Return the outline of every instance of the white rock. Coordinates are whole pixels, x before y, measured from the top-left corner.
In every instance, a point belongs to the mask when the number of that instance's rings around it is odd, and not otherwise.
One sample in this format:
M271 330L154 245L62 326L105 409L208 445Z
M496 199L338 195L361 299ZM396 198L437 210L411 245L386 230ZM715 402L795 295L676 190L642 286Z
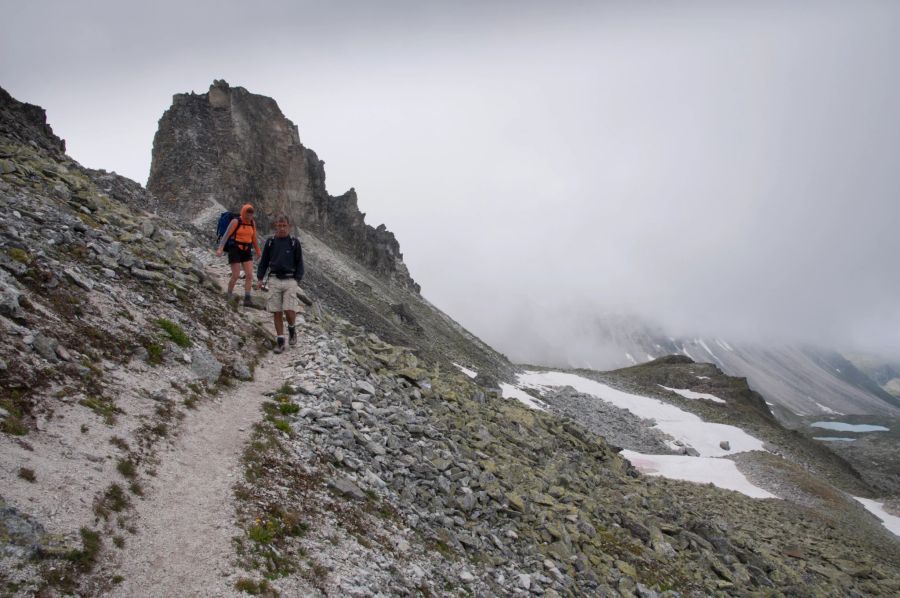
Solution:
M530 589L531 585L531 576L527 574L520 574L518 577L518 583L520 587L526 590Z
M470 572L464 569L459 575L461 581L467 583L471 583L475 581L474 575Z

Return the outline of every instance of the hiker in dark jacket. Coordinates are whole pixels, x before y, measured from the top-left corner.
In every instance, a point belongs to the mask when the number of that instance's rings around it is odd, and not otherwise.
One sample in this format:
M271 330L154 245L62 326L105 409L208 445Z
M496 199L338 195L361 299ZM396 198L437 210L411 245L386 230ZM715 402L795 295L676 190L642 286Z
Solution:
M295 322L298 300L296 290L302 279L304 272L302 250L299 240L290 235L290 223L287 215L281 214L274 219L275 235L265 242L257 270L257 288L262 288L268 270L271 275L268 286L270 293L267 302L267 311L274 313L274 324L277 335L277 342L274 352L279 353L284 352L285 344L283 325L283 313L288 320L289 344L294 347L297 341Z

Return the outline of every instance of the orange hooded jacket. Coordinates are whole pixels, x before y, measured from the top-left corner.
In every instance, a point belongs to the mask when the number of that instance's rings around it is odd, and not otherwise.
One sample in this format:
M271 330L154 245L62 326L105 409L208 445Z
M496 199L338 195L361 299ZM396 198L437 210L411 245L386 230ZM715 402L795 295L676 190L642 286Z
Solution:
M242 206L239 218L232 220L223 238L221 248L234 233L234 240L240 249L248 249L252 246L255 250L257 256L261 254L261 249L259 245L256 230L255 221L253 217L248 215L248 211L253 210L252 204L247 203Z

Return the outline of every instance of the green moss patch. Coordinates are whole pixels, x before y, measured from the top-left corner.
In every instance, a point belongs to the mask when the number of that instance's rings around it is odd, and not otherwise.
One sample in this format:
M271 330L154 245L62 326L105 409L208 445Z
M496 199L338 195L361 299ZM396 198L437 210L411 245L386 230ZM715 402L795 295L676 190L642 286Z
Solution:
M157 324L166 332L170 339L177 345L183 348L191 347L192 343L190 339L182 328L176 323L164 318L157 319Z

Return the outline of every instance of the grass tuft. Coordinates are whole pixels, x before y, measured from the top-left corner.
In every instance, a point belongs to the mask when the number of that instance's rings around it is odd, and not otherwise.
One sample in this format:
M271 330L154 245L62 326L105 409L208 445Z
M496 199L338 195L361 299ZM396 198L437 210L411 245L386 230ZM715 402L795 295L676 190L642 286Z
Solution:
M298 413L300 409L299 405L292 403L281 403L278 408L282 415L289 415Z
M276 590L270 586L267 580L261 580L258 582L248 578L240 578L235 584L235 589L242 592L252 595L257 596L257 595L271 597L279 595Z
M177 345L183 348L189 347L193 344L183 329L176 323L164 318L157 319L157 324L166 332L171 340Z
M102 542L99 533L83 526L80 530L82 542L82 548L68 553L66 557L75 567L79 572L88 572L92 570L94 565L97 561L99 553L102 547Z
M89 397L78 402L80 404L89 408L94 411L97 415L101 416L106 424L111 426L115 424L116 420L115 414L121 412L112 401L101 397Z
M121 512L129 506L130 501L127 495L121 486L115 483L110 485L101 497L97 501L94 506L94 511L97 516L102 518L108 520L112 512Z
M130 459L119 459L117 466L117 470L125 477L129 479L133 479L137 474L137 470L135 462L129 458Z
M163 360L162 357L163 351L163 347L157 343L149 342L144 345L148 353L147 363L153 366L162 364Z
M29 482L34 483L36 480L35 472L31 468L20 467L18 473L18 477Z

